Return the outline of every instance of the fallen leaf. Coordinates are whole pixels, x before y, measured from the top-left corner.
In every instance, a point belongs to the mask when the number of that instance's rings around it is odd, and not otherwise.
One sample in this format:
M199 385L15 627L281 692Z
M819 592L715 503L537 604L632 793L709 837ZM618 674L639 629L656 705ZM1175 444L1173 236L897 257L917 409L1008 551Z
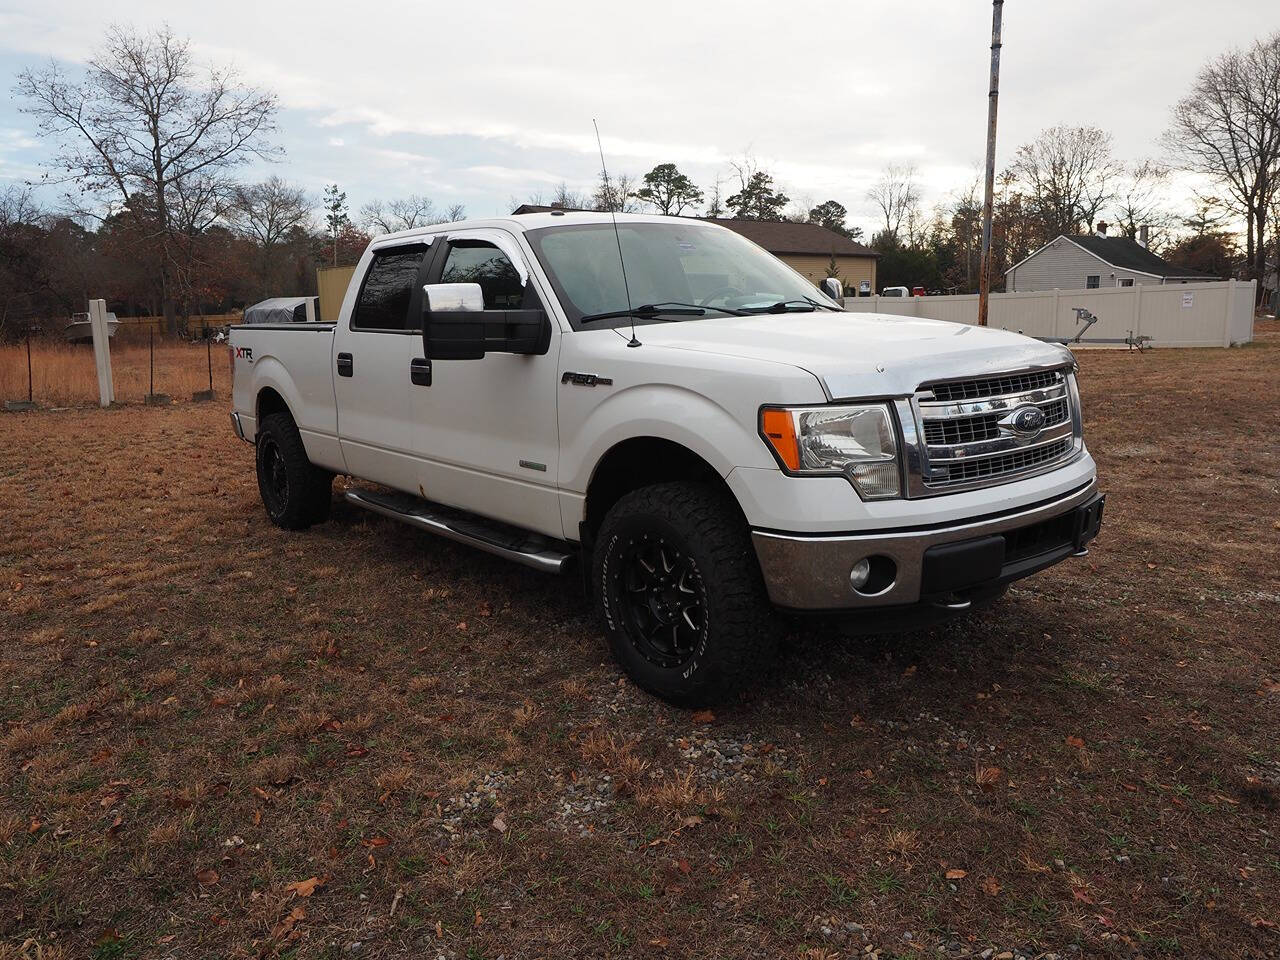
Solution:
M298 896L304 898L312 896L317 888L324 885L325 881L319 877L313 876L305 880L288 883L285 888L286 892L293 892Z
M1079 749L1084 747L1084 742L1082 738L1075 736L1067 736L1065 741L1067 746Z
M304 919L306 915L305 909L301 906L295 906L286 916L273 927L271 934L272 940L281 940L290 934L297 923Z
M990 896L996 896L1002 889L996 878L988 876L982 880L981 886L984 892Z
M705 709L694 712L691 717L691 721L695 724L709 724L713 722L715 718L714 712L709 709Z
M389 844L389 839L383 836L375 836L363 841L365 845L371 848L383 847Z
M492 827L501 834L503 834L508 830L508 826L502 815L497 815L492 822Z
M984 789L992 787L997 784L1002 774L1002 769L993 766L991 767L979 767L975 776L977 784Z
M687 875L691 873L691 867L687 860L681 858L677 863L677 869L682 873Z
M962 869L953 868L946 871L945 875L946 879L951 880L964 879L967 875L967 871Z
M196 872L195 876L199 884L206 886L212 885L218 882L220 878L218 871L212 868L207 868Z
M444 934L444 930L442 921L437 921L435 927L436 936L439 938L443 938Z

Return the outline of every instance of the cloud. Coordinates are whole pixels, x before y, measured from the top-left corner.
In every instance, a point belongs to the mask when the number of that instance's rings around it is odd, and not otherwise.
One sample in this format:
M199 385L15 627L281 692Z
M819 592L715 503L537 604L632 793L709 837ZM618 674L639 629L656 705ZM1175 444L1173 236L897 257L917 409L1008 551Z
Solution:
M890 161L917 164L929 203L967 184L985 146L990 5L928 0L893 5L827 1L799 7L763 0L625 5L575 0L488 0L482 16L465 4L349 5L228 0L214 7L131 0L127 19L142 27L168 22L202 58L235 66L241 77L279 93L288 162L271 170L304 183L340 181L356 203L430 189L477 210L505 207L505 198L559 182L590 183L599 167L592 118L598 119L610 171L637 175L658 162L673 161L707 187L747 145L767 163L790 194L837 198L856 214L867 214L866 188ZM1093 123L1111 131L1123 158L1154 154L1171 104L1203 61L1235 43L1249 42L1271 9L1270 0L1218 0L1213 18L1191 3L1163 5L1154 19L1146 5L1080 0L1067 18L1051 4L1006 5L998 158L1003 165L1019 144L1054 122ZM117 11L83 0L44 0L38 12L0 12L0 65L12 72L51 56L70 63L85 61ZM0 128L31 129L12 103L0 105ZM47 147L21 145L34 155Z

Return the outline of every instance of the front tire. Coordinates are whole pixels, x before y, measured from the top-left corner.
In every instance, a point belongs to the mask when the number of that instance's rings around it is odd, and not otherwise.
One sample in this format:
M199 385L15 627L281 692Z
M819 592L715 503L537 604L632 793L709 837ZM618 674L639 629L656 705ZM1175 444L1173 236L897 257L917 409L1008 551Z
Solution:
M775 654L779 634L776 615L768 602L747 528L735 505L721 492L705 484L681 482L655 485L625 495L610 510L600 528L593 557L594 591L614 656L628 675L642 688L675 705L695 706L718 701L764 676Z
M268 415L261 422L255 442L257 475L260 494L270 520L279 527L291 530L301 530L328 519L332 498L332 474L311 464L296 425L289 414L281 412Z

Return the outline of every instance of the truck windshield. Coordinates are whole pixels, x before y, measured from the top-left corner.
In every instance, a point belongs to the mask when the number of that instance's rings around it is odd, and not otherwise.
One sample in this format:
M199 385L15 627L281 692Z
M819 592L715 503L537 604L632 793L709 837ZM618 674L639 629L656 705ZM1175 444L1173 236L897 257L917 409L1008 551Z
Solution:
M760 248L730 230L706 224L620 221L617 226L625 262L632 306L655 305L655 310L636 313L636 323L701 320L736 313L777 312L784 303L788 312L839 308L803 277ZM604 222L547 227L525 233L576 330L584 317L619 312L618 317L602 318L588 328L631 324L612 223ZM656 307L671 303L700 305L710 308L704 313L673 309L669 315Z

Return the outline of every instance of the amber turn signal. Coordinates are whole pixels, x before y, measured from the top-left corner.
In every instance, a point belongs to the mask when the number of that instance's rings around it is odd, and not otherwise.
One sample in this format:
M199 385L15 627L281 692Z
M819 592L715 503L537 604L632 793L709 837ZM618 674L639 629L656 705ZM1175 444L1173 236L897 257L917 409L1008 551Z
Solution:
M790 410L764 408L761 412L761 432L786 467L791 470L798 470L800 466L800 457L793 416Z

